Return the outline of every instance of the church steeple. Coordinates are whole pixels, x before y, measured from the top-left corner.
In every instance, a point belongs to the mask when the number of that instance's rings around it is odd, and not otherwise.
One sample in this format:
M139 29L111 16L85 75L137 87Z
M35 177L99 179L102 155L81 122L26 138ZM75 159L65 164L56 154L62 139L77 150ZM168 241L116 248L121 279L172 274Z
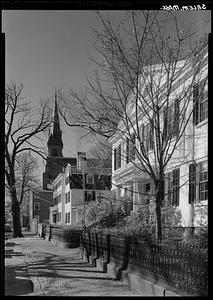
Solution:
M59 117L58 113L57 100L57 95L55 90L55 96L53 112L53 117L52 126L50 132L49 138L47 143L48 149L48 156L64 157L63 156L62 152L63 146L62 137L62 133L60 129Z

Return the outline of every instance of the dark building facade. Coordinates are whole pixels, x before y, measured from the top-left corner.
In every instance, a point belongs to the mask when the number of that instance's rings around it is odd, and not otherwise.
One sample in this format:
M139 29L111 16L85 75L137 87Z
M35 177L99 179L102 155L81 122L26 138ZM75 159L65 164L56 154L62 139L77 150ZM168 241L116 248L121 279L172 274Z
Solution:
M58 114L57 99L55 95L55 100L53 112L53 121L49 137L47 144L48 150L48 156L46 162L45 172L43 174L43 189L51 189L50 185L57 176L60 173L64 170L68 163L73 166L76 166L77 162L77 158L73 158L63 157L62 149L63 151L62 133L60 129L59 116Z

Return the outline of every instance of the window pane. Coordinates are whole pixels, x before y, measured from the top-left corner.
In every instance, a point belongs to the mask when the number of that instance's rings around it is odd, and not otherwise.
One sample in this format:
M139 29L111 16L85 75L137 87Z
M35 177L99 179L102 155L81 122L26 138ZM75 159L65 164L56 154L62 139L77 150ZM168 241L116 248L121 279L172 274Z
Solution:
M189 165L189 203L194 203L196 199L196 165L197 164L193 163Z
M208 198L208 178L207 165L207 161L200 163L199 166L200 173L199 180L199 199L200 201L207 200Z
M201 122L206 119L208 118L208 102L206 101L201 103L200 104L200 122Z

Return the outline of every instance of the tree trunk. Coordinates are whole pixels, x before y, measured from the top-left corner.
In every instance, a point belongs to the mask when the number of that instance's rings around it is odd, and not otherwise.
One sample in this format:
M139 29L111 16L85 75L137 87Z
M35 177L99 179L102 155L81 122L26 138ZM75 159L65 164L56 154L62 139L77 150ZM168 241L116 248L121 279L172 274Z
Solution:
M159 179L156 185L156 207L155 212L156 210L156 221L157 219L156 226L156 237L157 239L161 239L162 237L162 227L161 210L161 206L164 199L164 181L163 179Z
M11 192L12 211L13 225L13 236L14 238L19 237L23 237L21 230L20 215L20 209L18 201L16 196L16 192L12 191L14 192Z
M161 218L161 205L159 204L158 197L156 197L156 221L157 219L156 228L156 238L160 240L162 237L162 233Z

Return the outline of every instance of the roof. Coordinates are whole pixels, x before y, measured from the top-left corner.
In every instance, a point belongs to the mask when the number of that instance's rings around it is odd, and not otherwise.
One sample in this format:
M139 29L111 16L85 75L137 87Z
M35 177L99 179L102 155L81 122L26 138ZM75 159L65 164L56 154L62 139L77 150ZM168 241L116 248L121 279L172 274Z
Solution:
M93 167L102 168L100 167L105 168L111 168L111 160L109 159L100 159L91 158L87 159L87 167L90 168L90 167L95 168Z
M65 167L66 167L68 163L73 166L77 165L77 158L65 157L64 157L49 156L48 155L47 160L51 160L49 161L56 163Z

